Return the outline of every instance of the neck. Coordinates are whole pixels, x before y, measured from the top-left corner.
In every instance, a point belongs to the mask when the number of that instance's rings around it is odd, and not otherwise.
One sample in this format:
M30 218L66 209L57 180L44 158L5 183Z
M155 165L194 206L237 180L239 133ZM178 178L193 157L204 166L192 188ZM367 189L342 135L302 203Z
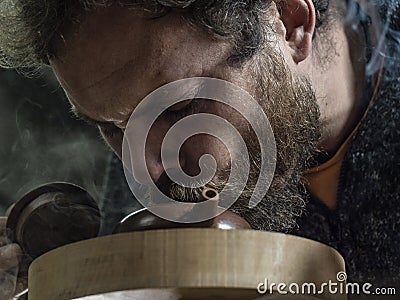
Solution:
M320 148L323 154L321 159L325 160L333 156L359 122L368 104L368 97L364 97L366 84L365 69L365 51L360 51L360 44L365 45L364 37L360 37L360 32L356 33L353 29L348 30L341 25L332 34L331 40L335 42L329 50L332 56L331 60L327 63L322 61L323 66L317 66L314 70L311 80L315 83L316 91L319 103L321 114L321 121L323 128L323 134L320 143Z

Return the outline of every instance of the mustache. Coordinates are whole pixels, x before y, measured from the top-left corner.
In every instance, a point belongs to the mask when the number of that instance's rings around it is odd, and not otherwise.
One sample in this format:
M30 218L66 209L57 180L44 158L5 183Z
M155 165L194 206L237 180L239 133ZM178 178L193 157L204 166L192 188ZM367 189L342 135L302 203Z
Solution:
M286 179L284 184L276 182L270 189L261 202L255 208L249 208L248 204L258 176L257 162L251 168L248 184L242 192L237 200L228 210L238 215L243 218L250 224L253 229L260 230L287 231L295 226L295 219L301 215L305 206L305 198L298 180L296 172ZM200 196L204 188L210 188L215 189L219 194L223 190L234 191L238 188L233 184L227 185L228 180L226 174L226 170L209 182L201 187L186 187L174 182L168 177L166 173L162 174L157 182L157 187L168 197L178 202L197 203L201 201Z
M211 181L206 183L196 182L191 182L192 187L183 186L178 183L172 181L166 173L165 170L159 178L155 183L156 187L165 195L170 198L178 202L192 203L196 203L201 202L201 194L204 189L211 188L220 192L226 184L226 180L215 179Z

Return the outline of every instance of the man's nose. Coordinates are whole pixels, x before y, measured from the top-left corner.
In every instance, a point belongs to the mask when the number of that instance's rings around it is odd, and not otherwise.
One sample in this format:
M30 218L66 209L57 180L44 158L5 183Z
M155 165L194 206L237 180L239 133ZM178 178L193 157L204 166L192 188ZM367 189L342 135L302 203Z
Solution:
M146 170L135 170L135 176L138 181L143 184L149 183L148 180L148 176L145 176L145 171L149 174L153 182L157 182L166 169L173 169L184 168L185 159L185 155L183 151L180 151L178 141L173 144L177 147L163 149L165 155L161 156L162 145L166 134L173 124L166 119L161 117L155 122L150 130L146 141L145 154ZM174 138L173 134L171 138Z

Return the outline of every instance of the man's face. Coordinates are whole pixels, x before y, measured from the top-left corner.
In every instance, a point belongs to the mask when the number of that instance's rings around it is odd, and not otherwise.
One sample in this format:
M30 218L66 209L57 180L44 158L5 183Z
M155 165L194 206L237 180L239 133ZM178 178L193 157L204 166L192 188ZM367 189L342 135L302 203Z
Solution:
M92 13L84 18L78 29L64 40L58 41L58 52L51 64L72 104L79 113L97 122L104 138L121 158L123 134L130 116L140 101L151 92L167 83L190 77L209 77L223 79L239 86L255 97L269 118L276 137L278 154L276 176L268 195L255 211L244 208L245 196L233 209L245 217L254 227L264 229L286 229L293 225L294 216L299 214L304 202L299 195L298 188L305 161L318 137L318 110L313 92L306 80L292 76L284 63L283 56L279 55L279 41L252 60L239 67L229 66L227 62L232 52L232 47L228 40L216 39L210 34L190 24L178 14L171 13L158 19L150 19L142 11L113 7ZM146 142L146 165L152 179L166 193L184 196L184 192L171 191L171 182L165 179L165 172L161 157L161 144L166 133L173 124L188 114L199 112L207 112L219 115L234 125L248 143L252 163L249 184L249 191L254 183L260 159L259 146L253 144L253 136L247 122L236 112L220 103L201 99L197 101L189 100L172 106L159 117L152 127ZM216 160L218 172L212 185L222 186L226 179L226 172L231 164L231 154L217 138L205 135L196 135L184 143L179 153L180 166L188 175L195 176L199 171L198 161L203 154L211 154ZM192 199L179 199L187 202ZM136 174L140 182L140 174Z

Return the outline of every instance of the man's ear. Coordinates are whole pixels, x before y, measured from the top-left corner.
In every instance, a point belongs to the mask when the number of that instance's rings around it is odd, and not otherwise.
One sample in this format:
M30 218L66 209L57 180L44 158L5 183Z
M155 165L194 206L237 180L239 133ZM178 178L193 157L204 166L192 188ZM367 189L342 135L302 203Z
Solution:
M295 63L297 64L306 59L310 55L312 47L312 38L314 33L316 16L315 15L315 9L312 0L284 0L277 2L278 8L280 12L282 22L286 31L286 41L291 51L292 57Z

